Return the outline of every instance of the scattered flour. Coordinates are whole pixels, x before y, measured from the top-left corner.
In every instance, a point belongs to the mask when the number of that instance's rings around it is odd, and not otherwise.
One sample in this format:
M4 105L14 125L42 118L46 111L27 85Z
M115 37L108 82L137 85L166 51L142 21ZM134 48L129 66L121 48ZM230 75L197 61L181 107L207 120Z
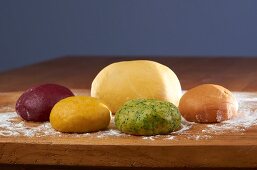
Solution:
M188 122L184 119L182 119L181 128L180 130L170 133L173 134L181 134L179 135L184 134L188 131L188 130L192 128L192 126L196 123Z
M222 112L218 110L217 113L217 117L216 118L217 122L221 122L223 118L223 116Z
M122 133L118 130L114 129L108 129L108 130L97 132L97 138L100 138L112 136L126 136L126 134ZM127 136L129 136L128 134Z
M237 93L238 94L234 96L236 96L239 103L239 106L238 115L229 120L225 121L224 121L221 123L215 124L211 124L207 125L207 128L202 130L203 133L210 134L221 134L227 132L242 132L251 127L252 126L256 126L257 124L257 98L246 98L243 94Z
M209 124L203 127L205 129L195 130L194 128L194 134L192 134L191 129L195 127L199 127L198 124L189 122L182 120L181 129L168 135L144 136L139 138L144 140L148 140L152 141L158 139L171 140L175 140L182 136L183 137L190 140L205 140L212 139L213 135L217 135L229 132L238 132L242 133L249 128L253 126L257 126L257 100L256 95L251 97L251 94L239 93L235 94L239 102L239 112L238 116L234 117L230 120L215 124ZM114 117L112 117L109 129L93 133L73 134L61 133L54 130L49 122L41 123L35 123L31 124L21 120L18 115L14 112L8 112L4 113L0 113L0 136L21 136L32 137L55 136L90 137L102 138L111 137L129 137L130 135L125 134L116 129L114 125Z
M26 125L26 122L22 121L19 122L16 120L18 117L17 113L13 112L9 112L5 113L0 113L0 136L25 136L29 137L38 136L43 136L60 135L61 133L54 130L51 126L49 122L45 123L39 123L36 125L32 127Z
M204 140L209 139L213 137L209 135L205 135L201 134L199 135L189 135L188 134L187 139L196 140L203 140L206 139Z
M151 140L156 140L154 138L157 136L151 136L147 137L149 136L145 136L143 137L142 138L142 139Z
M167 137L166 139L171 140L175 139L175 136L169 136L171 137Z
M112 116L110 122L110 124L109 129L102 131L96 132L96 134L97 136L95 137L99 138L110 137L110 136L114 137L117 136L115 137L120 136L131 136L129 135L128 135L119 131L120 130L115 129L114 116Z

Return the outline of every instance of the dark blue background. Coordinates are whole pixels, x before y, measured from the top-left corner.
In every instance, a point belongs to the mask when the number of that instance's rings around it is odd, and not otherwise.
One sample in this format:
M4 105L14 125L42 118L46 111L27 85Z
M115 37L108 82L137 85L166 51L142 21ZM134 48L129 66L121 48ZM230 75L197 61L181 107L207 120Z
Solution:
M222 56L257 56L257 0L154 0L129 0L125 1L119 0L44 0L40 1L32 0L0 0L0 70L8 69L64 55L74 54L83 55L158 55Z

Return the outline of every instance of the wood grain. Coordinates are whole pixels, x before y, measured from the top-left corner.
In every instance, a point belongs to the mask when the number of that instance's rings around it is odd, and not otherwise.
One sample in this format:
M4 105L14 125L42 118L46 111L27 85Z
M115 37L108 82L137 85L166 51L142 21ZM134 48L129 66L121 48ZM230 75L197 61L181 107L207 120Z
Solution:
M88 57L65 57L29 66L1 73L0 74L0 91L5 92L25 90L33 85L50 82L62 84L75 89L90 89L91 83L94 78L102 68L114 62L123 60L144 59L150 59L159 62L168 66L176 73L180 80L182 85L182 88L186 90L200 84L207 83L214 83L219 84L233 91L257 91L257 58L175 58L163 57L159 58L155 57L150 58L144 57Z
M95 136L74 137L74 135L66 135L59 137L55 136L31 137L22 136L16 137L0 137L0 164L12 164L53 165L64 165L98 167L154 167L158 168L167 167L187 167L194 168L203 167L207 168L212 167L225 167L252 168L257 167L257 127L253 126L245 131L238 133L233 133L213 134L211 139L196 140L188 138L188 136L197 134L207 127L205 124L197 124L185 134L176 136L176 140L165 140L161 137L154 140L145 140L141 137L134 136L130 136L99 138ZM78 94L88 95L91 82L94 77L101 68L112 62L125 59L123 58L84 58L80 57L76 58L71 58L67 57L18 69L0 74L0 112L14 111L14 105L17 99L23 90L33 85L48 82L58 83L71 87ZM251 98L257 98L257 59L250 59L234 58L230 59L214 58L210 59L196 58L153 58L153 59L170 66L178 75L182 83L182 88L187 89L202 83L218 83L234 91L249 91L244 93ZM256 103L249 101L248 105L250 109L257 110Z

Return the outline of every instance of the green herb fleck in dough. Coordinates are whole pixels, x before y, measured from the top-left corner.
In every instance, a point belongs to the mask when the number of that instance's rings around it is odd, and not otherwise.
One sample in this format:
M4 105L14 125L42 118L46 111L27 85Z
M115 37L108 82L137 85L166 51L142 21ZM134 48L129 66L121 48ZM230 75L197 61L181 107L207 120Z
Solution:
M168 134L171 132L179 129L181 124L181 116L179 112L177 107L171 103L166 101L162 101L154 99L134 99L127 102L116 112L115 117L115 124L117 128L121 131L125 133L136 135L147 135Z

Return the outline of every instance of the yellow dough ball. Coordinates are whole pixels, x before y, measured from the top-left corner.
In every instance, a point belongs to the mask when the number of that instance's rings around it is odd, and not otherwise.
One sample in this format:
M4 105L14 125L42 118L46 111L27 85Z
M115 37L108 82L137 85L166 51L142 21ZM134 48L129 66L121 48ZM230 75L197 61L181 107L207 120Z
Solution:
M159 63L153 61L143 60L136 60L132 61L126 61L114 63L108 66L101 70L94 80L91 87L91 96L98 98L104 101L114 114L126 101L133 99L138 99L142 98L147 99L157 99L171 102L176 106L178 106L180 97L182 95L180 83L177 77L173 71L169 68Z
M72 96L74 97L69 97L62 100L57 103L53 108L50 114L50 122L53 128L61 132L73 132L77 133L98 131L104 129L108 127L110 120L110 111L107 106L97 99L92 97L80 96Z

